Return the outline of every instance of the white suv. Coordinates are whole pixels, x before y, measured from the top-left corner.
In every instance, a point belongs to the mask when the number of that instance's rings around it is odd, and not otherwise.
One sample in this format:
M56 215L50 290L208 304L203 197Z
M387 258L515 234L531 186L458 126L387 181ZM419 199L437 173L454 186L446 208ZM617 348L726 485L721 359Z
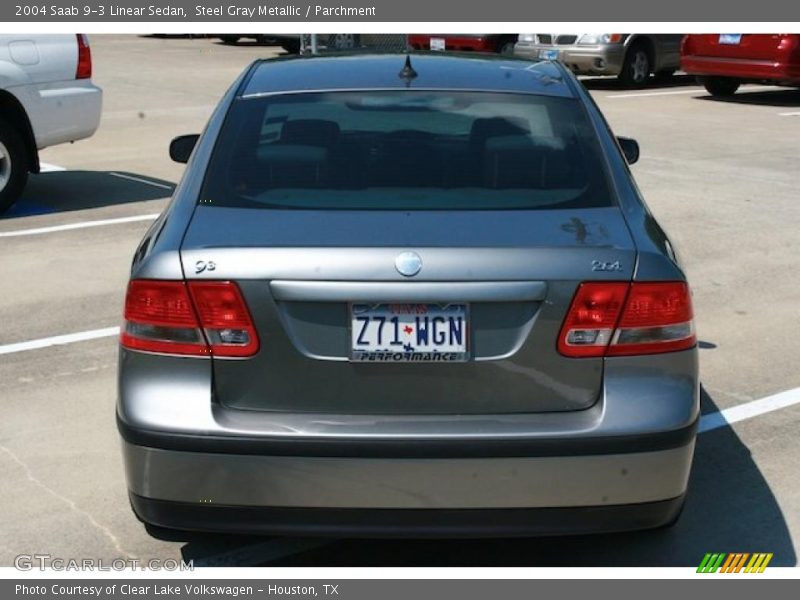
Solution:
M38 150L51 145L79 140L91 136L98 127L101 112L102 90L91 83L92 63L88 40L85 35L23 34L2 34L0 38L0 213L9 208L22 193L29 173L39 173Z

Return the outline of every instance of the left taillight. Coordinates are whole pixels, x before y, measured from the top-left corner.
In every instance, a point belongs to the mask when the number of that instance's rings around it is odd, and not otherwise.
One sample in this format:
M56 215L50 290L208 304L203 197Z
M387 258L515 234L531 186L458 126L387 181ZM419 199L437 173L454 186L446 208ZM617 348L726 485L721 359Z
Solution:
M633 282L631 286L622 315L608 350L608 356L649 354L689 349L695 346L696 340L693 318L693 310L690 291L687 284L683 282Z
M192 282L149 280L134 280L129 283L125 305L125 324L120 339L123 347L147 352L195 356L246 357L254 355L258 351L259 341L248 310L240 291L235 283L226 281L212 282Z
M89 79L92 75L92 60L88 37L86 34L76 34L78 47L78 59L75 78L78 79Z

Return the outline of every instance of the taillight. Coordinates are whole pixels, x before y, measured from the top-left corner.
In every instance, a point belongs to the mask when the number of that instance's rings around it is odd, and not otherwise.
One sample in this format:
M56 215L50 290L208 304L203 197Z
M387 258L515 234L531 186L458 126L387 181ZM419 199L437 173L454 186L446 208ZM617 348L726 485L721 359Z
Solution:
M558 349L564 355L574 357L590 357L603 356L614 332L629 287L629 283L608 282L610 283L582 283L577 290L559 336Z
M660 282L656 283L632 283L623 313L608 351L608 355L647 354L680 350L693 347L696 342L693 320L693 310L688 286L683 282Z
M693 35L685 35L682 39L680 53L682 57L694 54L695 39Z
M75 78L78 79L87 79L92 77L92 63L91 52L87 34L76 34L78 47L78 59Z
M238 287L233 282L191 282L148 280L134 280L129 283L125 305L125 324L120 338L122 346L134 350L181 355L235 357L253 356L258 350L259 343L251 318Z
M188 284L201 324L214 356L235 357L253 356L258 350L259 344L257 335L248 310L237 285L231 282L201 282L195 281Z
M648 282L644 283L598 282L587 282L579 286L559 335L558 349L561 354L571 357L594 357L660 353L692 348L696 343L693 321L693 313L689 289L685 282Z

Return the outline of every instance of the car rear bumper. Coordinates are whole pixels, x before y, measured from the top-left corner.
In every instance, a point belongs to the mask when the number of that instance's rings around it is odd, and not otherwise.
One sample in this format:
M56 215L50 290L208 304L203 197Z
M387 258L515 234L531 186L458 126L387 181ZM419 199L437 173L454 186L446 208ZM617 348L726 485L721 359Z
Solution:
M574 72L580 74L615 75L621 73L625 55L625 47L621 45L567 46L557 46L519 42L515 45L515 54L522 57L535 58L542 58L541 52L554 50L558 51L557 59Z
M683 496L661 501L627 505L587 507L523 509L356 509L278 508L230 506L207 506L199 504L154 500L131 494L131 504L139 519L154 525L178 530L297 536L421 537L516 537L536 535L561 535L626 531L658 527L672 522L680 513L684 500Z
M630 448L643 451L602 454L600 445L575 455L554 455L552 446L529 447L525 456L513 451L486 458L473 456L436 458L404 457L400 454L356 456L337 451L327 456L303 456L198 452L150 447L123 442L127 479L136 512L143 520L159 526L181 529L260 532L276 534L294 532L315 533L390 534L404 523L422 533L473 533L477 535L623 530L659 526L674 516L674 499L684 495L693 458L695 426L680 432L630 440ZM124 439L133 437L122 425ZM547 517L557 517L551 524Z
M779 62L771 60L758 60L697 56L692 55L682 57L681 62L682 70L691 75L728 77L752 81L771 81L778 83L793 85L800 84L800 64Z
M585 410L544 413L478 415L320 414L230 409L213 401L208 361L160 357L163 369L133 369L134 362L150 367L150 357L123 353L118 417L129 491L157 509L136 508L142 519L164 527L240 531L245 527L236 513L253 517L252 531L286 532L272 517L344 511L348 516L367 510L366 533L404 521L393 513L428 515L421 522L437 522L433 514L456 514L454 531L467 530L470 515L537 512L565 515L564 532L633 529L663 524L674 511L664 504L645 520L642 506L679 498L685 493L691 465L699 410L697 353L696 349L651 357L616 357L605 361L602 393L593 406ZM523 532L534 533L544 517L529 516ZM207 510L216 516L198 524L187 517ZM341 526L359 535L360 525L356 518ZM491 533L477 519L475 535ZM612 508L609 520L594 508ZM380 523L379 515L389 515L393 521ZM327 531L326 521L320 517L320 532ZM568 515L582 515L570 526ZM318 517L309 515L309 532ZM629 508L630 521L622 519Z
M38 149L54 145L83 139L92 136L99 126L102 103L102 90L87 79L68 81L26 85L9 88L12 93L18 97L28 113Z

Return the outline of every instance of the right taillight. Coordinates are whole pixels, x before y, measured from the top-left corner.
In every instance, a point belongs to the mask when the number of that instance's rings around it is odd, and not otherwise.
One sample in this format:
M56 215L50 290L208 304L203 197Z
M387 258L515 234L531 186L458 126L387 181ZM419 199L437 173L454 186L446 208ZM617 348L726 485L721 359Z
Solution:
M259 341L250 314L239 289L235 283L227 281L195 281L188 284L189 289L198 313L199 319L214 356L235 357L245 357L254 355L258 351Z
M148 280L132 280L128 287L124 311L125 322L120 338L122 346L129 349L155 353L198 356L246 357L254 355L259 350L259 341L249 312L239 289L235 283L227 281L195 282Z
M559 336L558 347L560 354L571 357L597 357L661 353L692 348L696 344L690 290L685 282L588 282L580 285L573 300Z

